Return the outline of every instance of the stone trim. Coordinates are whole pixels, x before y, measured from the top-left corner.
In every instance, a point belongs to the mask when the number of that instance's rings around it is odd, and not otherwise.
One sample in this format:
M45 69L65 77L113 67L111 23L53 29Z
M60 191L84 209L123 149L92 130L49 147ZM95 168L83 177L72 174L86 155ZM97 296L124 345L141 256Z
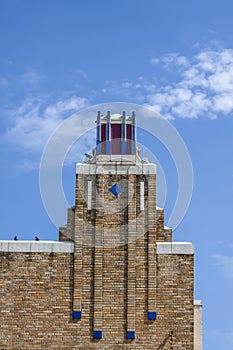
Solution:
M192 243L186 242L164 242L162 243L157 243L157 254L183 254L190 255L194 254L194 246Z
M18 241L2 240L0 243L0 252L20 252L24 253L28 252L35 253L45 252L50 253L50 252L59 253L74 253L74 243L72 242L43 241L36 242L34 241ZM165 242L161 243L157 243L157 254L185 254L190 255L194 254L194 244L187 242Z
M194 303L194 350L201 350L203 349L202 340L203 335L202 332L202 301L200 300L195 300Z
M147 164L143 163L128 163L127 165L127 161L121 160L120 160L122 156L116 156L119 157L119 161L112 161L103 163L102 165L98 163L96 164L90 164L80 163L76 164L76 174L94 175L103 174L112 174L112 175L116 174L121 175L119 174L128 175L126 174L137 175L143 174L147 175L152 174L156 174L156 165L151 163Z
M20 252L27 253L25 252L36 253L52 253L50 252L59 253L73 253L74 251L74 243L72 242L68 242L46 241L29 241L31 240L23 241L17 241L4 240L0 241L0 252Z

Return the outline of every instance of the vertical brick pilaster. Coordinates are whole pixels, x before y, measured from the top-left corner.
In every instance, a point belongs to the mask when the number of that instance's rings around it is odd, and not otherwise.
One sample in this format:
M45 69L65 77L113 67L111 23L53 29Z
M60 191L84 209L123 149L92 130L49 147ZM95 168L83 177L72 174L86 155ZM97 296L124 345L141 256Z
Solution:
M102 338L102 307L103 299L102 301L103 291L103 244L104 222L103 209L100 203L96 202L96 206L98 209L96 213L95 223L94 244L94 299L93 304L94 302L93 309L94 310L93 317L93 337L98 339ZM96 177L96 181L99 193L98 197L103 199L104 193L104 177L100 175ZM99 200L96 198L97 202Z
M156 182L155 175L148 175L148 188L147 211L148 232L147 239L147 246L148 276L147 281L148 279L148 320L156 320Z
M94 314L93 327L94 332L101 332L102 330L102 302L103 302L102 298L103 290L102 292L103 286L103 250L102 246L103 242L103 227L96 227L95 233L95 237L94 260Z
M129 175L128 181L133 185L134 193L132 198L128 204L128 229L127 236L128 234L127 257L127 335L126 335L128 339L134 339L135 335L135 280L136 276L135 271L136 244L136 196L136 179L135 175ZM130 194L128 194L128 198L130 198Z
M82 191L84 187L84 176L80 174L77 174L76 183L77 183L76 188L76 204L75 227L75 235L74 258L74 274L73 297L73 311L72 315L74 319L81 319L82 303L82 284L83 272L82 274L83 266L83 221L84 205L84 201Z

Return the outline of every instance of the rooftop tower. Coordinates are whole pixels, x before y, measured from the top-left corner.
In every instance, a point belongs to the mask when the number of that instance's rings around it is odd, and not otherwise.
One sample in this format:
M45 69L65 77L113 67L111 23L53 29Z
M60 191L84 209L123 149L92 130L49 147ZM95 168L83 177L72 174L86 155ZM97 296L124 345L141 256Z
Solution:
M68 225L60 230L60 238L74 240L74 262L73 319L78 321L79 326L92 334L92 341L99 340L95 348L115 347L127 348L129 341L132 349L157 349L167 338L167 344L163 349L171 349L169 342L175 333L177 349L193 349L193 313L194 309L193 290L193 246L189 243L172 243L172 230L164 225L164 210L156 206L156 165L140 158L140 152L136 144L136 116L134 112L128 117L124 111L121 115L108 112L105 116L98 111L96 123L97 142L92 156L88 155L83 162L76 165L76 200L75 207L69 211Z
M134 112L128 117L125 112L121 114L102 114L98 111L96 128L97 138L96 146L90 155L86 154L84 161L76 165L75 205L68 209L68 217L67 224L59 229L59 242L39 241L0 241L0 251L1 273L0 277L1 295L0 320L1 324L0 345L2 349L73 349L85 350L92 349L107 350L132 349L194 350L194 249L192 243L172 241L172 229L164 226L164 211L156 205L156 165L140 158L140 152L136 144L136 117ZM195 344L195 350L201 350L201 304L198 302Z

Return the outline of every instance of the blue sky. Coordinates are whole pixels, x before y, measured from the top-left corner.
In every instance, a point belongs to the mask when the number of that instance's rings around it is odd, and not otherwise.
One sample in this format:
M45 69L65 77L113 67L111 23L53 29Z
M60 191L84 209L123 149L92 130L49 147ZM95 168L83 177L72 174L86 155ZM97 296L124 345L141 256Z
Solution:
M233 243L231 226L233 185L233 164L232 160L233 140L233 24L232 20L233 4L231 0L189 0L159 1L150 0L100 1L50 0L32 1L0 0L0 168L1 214L0 227L0 239L10 239L16 234L22 239L34 239L35 234L44 239L57 239L57 229L50 221L42 204L39 185L39 163L44 148L49 137L58 125L73 113L95 104L118 101L141 104L161 113L175 126L185 142L192 160L194 172L194 187L192 201L186 216L174 233L174 239L194 242L196 251L196 298L204 301L204 348L215 350L233 347L232 299L233 287ZM165 206L167 216L171 210L177 180L168 166L169 159L156 143L153 152L162 164L168 183L168 201ZM74 198L74 163L80 156L72 152L63 171L63 184L65 193L72 206Z

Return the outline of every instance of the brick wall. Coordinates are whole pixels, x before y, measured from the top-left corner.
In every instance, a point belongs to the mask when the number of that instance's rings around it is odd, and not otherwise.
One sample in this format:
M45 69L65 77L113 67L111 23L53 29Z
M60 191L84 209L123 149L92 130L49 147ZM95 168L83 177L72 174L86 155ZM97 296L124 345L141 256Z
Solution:
M74 240L73 251L48 252L42 250L37 253L35 244L29 253L20 248L20 242L14 242L12 249L4 249L0 254L0 349L84 349L104 349L171 350L170 333L174 335L174 350L194 350L194 300L193 291L194 287L193 254L192 250L172 244L172 230L164 227L164 211L156 206L156 173L143 174L109 174L109 168L106 174L93 174L86 164L87 173L77 173L75 208L69 209L67 226L60 229L60 240ZM108 188L115 183L121 183L123 191L120 197L114 199ZM145 188L145 209L140 209L140 184L143 180ZM88 209L88 187L92 182L91 199L94 208ZM102 339L93 339L93 331L102 332ZM135 339L127 339L127 332L135 333ZM156 319L149 320L148 312L154 316L156 312ZM74 312L79 315L74 319ZM78 169L83 170L82 164Z
M126 326L127 284L126 266L127 248L123 247L105 250L103 256L102 325L103 338L99 340L93 340L93 315L94 311L93 278L93 248L84 248L83 256L82 311L82 320L72 320L73 263L73 254L55 253L1 253L1 274L0 323L1 327L0 344L1 349L94 349L169 349L169 332L173 330L175 338L175 349L193 349L193 255L171 254L157 255L157 291L156 303L157 321L147 321L147 303L146 242L142 238L137 243L135 271L136 275L135 298L135 326L136 338L131 341L125 339Z

